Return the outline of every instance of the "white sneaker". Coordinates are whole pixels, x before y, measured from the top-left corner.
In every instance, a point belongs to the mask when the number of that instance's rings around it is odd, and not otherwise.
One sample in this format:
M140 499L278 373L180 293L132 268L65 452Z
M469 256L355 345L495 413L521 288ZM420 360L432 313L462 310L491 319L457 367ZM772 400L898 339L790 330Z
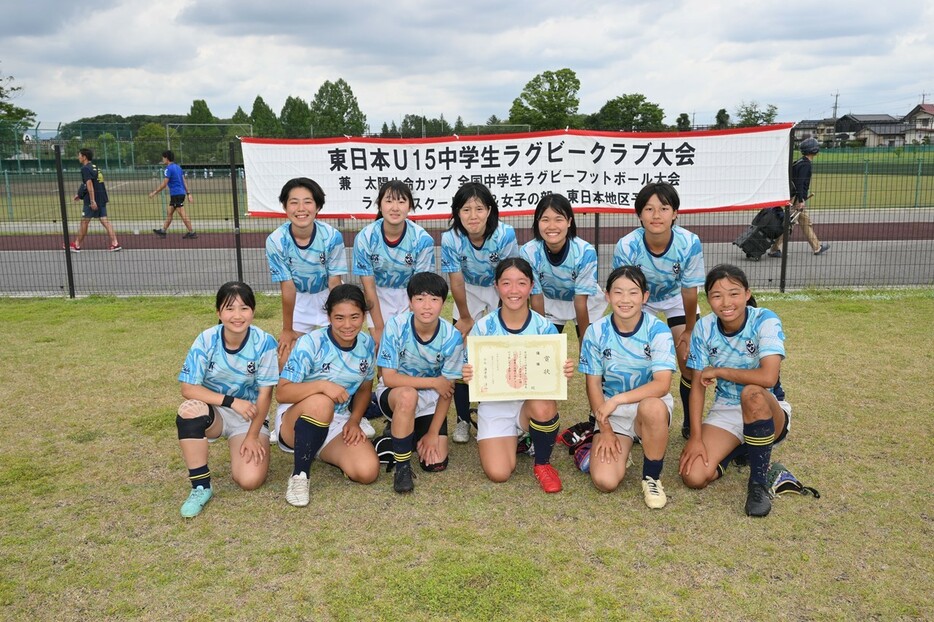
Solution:
M667 497L662 486L661 482L646 475L642 481L642 487L644 495L644 499L647 506L652 509L662 509L667 503Z
M452 437L453 442L462 444L464 443L468 443L470 438L470 422L459 420L455 427Z
M288 481L286 496L286 500L290 505L298 507L306 507L309 503L309 479L305 472L301 472L300 474L291 476Z
M376 432L371 423L367 419L363 418L360 422L360 427L368 439L372 439L376 436Z

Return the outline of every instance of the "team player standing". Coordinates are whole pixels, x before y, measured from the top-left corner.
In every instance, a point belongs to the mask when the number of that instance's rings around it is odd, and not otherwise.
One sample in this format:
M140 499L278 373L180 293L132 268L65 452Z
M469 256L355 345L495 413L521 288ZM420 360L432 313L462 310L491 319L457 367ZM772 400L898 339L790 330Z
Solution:
M565 196L547 194L538 204L533 221L533 240L519 250L513 228L499 221L496 200L482 183L465 183L454 196L450 229L442 235L441 264L450 281L455 325L440 317L449 286L434 270L432 236L407 218L415 200L405 183L386 182L378 194L379 219L359 232L353 246L354 269L364 288L341 283L347 267L342 233L315 218L324 204L324 191L307 177L287 181L279 197L289 219L266 240L270 274L282 291L283 326L279 342L266 335L262 387L238 405L229 392L183 389L187 401L179 411L179 436L193 489L182 515L194 517L211 497L205 439L225 435L251 470L239 465L234 477L245 489L261 485L268 468L269 437L264 424L271 400L269 352L277 354L279 371L274 439L283 450L293 452L294 466L285 497L290 504L302 507L310 502L309 470L315 457L339 467L350 480L369 484L378 477L379 457L363 427L378 363L381 369L375 397L380 413L390 421L384 433L395 469L393 489L402 494L415 489L410 460L416 452L423 471L443 471L449 462L446 415L452 400L458 414L453 441L469 440L467 386L476 372L464 354L465 335L555 334L573 320L582 343L579 370L586 375L587 397L598 428L593 444L590 475L596 488L609 493L621 484L633 443L643 445L642 490L649 508L663 508L667 500L661 480L673 404L669 389L673 370L680 367L685 433L687 441L678 471L687 487L701 489L723 474L719 468L744 445L752 468L745 513L763 517L770 509L765 479L771 447L787 433L790 409L784 410L773 393L783 352L780 320L770 311L745 306L750 294L743 273L733 266L717 266L706 279L699 238L675 224L680 200L670 184L649 184L636 196L635 209L642 226L618 241L605 296L596 281L597 259L593 246L577 237L573 211ZM528 429L535 456L534 474L545 492L560 492L562 483L550 460L558 428L558 404L552 400L479 403L477 446L483 471L492 482L505 482L516 469L517 435ZM244 344L229 336L249 332L254 303L251 292L217 298L226 353ZM697 287L704 284L713 312L698 323ZM717 399L706 420L701 417L706 386L717 383ZM204 378L182 373L183 387L201 384ZM231 425L230 417L245 419L245 433ZM570 379L574 365L566 360L563 373ZM369 316L370 335L361 331ZM668 327L654 316L663 313ZM601 316L608 301L611 314Z

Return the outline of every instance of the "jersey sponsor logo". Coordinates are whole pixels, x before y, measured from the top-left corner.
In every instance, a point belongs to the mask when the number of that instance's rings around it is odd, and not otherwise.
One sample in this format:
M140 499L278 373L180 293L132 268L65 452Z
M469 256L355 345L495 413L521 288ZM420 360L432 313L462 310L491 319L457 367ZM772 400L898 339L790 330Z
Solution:
M500 260L500 258L498 252L492 251L489 256L489 260L491 264L497 264Z
M572 280L576 280L578 276L578 272L575 270L574 269L571 273L571 278Z
M682 271L682 270L680 262L675 262L672 267L672 272L676 278L680 279Z
M330 372L331 368L331 364L328 362L326 362L322 364L321 370L325 373Z
M411 266L415 264L414 258L411 253L406 253L405 258L404 256L404 261L406 265Z
M378 266L380 262L380 258L379 254L375 253L374 253L369 256L370 263L371 262L374 266Z
M360 363L359 367L361 375L366 375L370 367L369 361L367 360L361 360Z
M604 359L608 360L612 358L612 349L608 348L603 350L602 355Z
M208 371L213 371L215 367L215 363L214 361L210 361L208 365Z
M246 369L248 374L255 374L256 372L256 366L255 362L251 361L247 364L247 365Z
M644 345L644 354L646 358L651 358L651 348L649 344Z
M325 265L326 263L326 254L322 252L322 253L319 254L319 261L321 265Z
M718 355L718 348L716 347L710 347L709 350L709 356L713 357Z
M755 355L758 351L758 347L756 343L751 339L747 339L745 345L746 351L751 355Z

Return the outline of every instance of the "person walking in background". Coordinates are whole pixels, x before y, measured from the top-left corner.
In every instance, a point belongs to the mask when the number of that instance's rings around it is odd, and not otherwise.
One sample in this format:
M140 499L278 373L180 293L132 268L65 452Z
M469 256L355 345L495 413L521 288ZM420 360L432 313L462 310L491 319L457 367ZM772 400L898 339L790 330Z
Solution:
M812 172L812 161L820 149L819 142L812 137L802 141L799 146L802 157L793 164L791 170L791 180L793 187L791 198L792 209L797 213L796 223L801 227L812 250L814 255L823 255L830 247L829 243L821 243L814 232L809 214L806 210L806 201L809 196L809 189ZM778 236L768 253L769 257L781 258L782 254L781 248L784 236Z
M175 158L172 150L165 150L162 154L162 162L166 167L163 180L160 186L149 194L150 199L168 187L170 197L167 215L163 226L158 229L153 229L153 233L163 238L167 236L167 231L171 224L176 210L187 229L187 233L182 236L186 239L193 239L198 237L193 230L191 222L184 209L184 204L186 197L193 203L194 199L187 186L183 171L179 165L175 163Z
M74 197L74 201L83 200L84 206L78 235L75 241L70 244L70 250L76 253L81 251L81 245L88 232L89 225L91 218L97 218L106 231L110 239L109 250L113 252L122 250L114 230L107 217L106 207L109 199L104 182L104 175L93 162L94 154L92 150L88 148L79 149L78 160L82 166L81 171L82 183Z

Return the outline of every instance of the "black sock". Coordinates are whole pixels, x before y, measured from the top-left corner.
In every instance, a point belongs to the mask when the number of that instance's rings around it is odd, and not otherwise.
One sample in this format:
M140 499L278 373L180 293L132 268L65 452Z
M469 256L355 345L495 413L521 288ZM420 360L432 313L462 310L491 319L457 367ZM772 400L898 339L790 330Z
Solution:
M454 403L458 421L465 421L470 422L469 408L470 410L469 389L468 385L462 382L456 382L454 389Z
M651 460L644 456L643 462L642 477L650 477L656 480L660 479L660 475L663 467L664 458L657 460Z
M398 464L399 463L408 462L411 458L414 446L414 432L404 437L400 437L392 436L392 445L394 461Z
M686 379L682 375L679 385L679 392L682 403L684 417L682 427L689 427L690 423L690 416L689 405L691 389L692 385L691 381Z
M774 438L774 421L770 418L763 420L758 420L743 426L744 441L747 447L750 470L750 480L766 486L772 445Z
M303 472L308 475L312 461L326 440L329 424L321 422L308 415L301 415L295 423L294 434L295 438L294 449L294 460L293 475L297 475Z
M203 487L205 489L211 489L211 474L208 466L206 463L205 465L194 469L189 469L189 479L193 489L199 486Z
M534 462L537 465L549 464L552 451L557 437L559 422L559 416L557 413L553 418L546 422L539 422L534 420L530 420L529 425L529 434L535 451Z

